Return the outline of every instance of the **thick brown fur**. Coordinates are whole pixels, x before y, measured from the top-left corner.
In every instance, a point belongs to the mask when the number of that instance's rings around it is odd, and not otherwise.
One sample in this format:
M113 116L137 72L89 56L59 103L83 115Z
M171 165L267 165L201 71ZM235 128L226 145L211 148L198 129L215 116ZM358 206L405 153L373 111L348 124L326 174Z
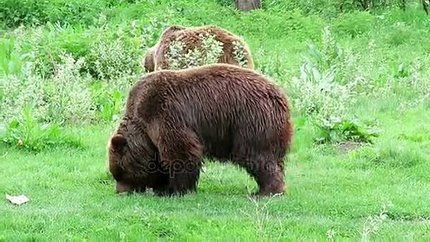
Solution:
M204 157L220 161L229 161L245 169L256 181L259 187L258 195L278 194L284 192L284 158L290 146L293 131L286 97L282 93L270 80L251 70L227 64L213 64L178 71L168 70L158 71L145 75L130 91L124 116L121 123L109 142L109 168L117 182L117 192L143 191L147 188L152 188L156 194L182 194L196 190L201 165Z
M247 64L246 64L245 68L254 69L254 64L250 50L246 42L236 35L224 29L212 25L196 27L186 27L173 25L163 31L157 44L148 50L144 59L143 64L144 67L147 72L153 72L154 70L169 69L169 64L165 55L168 53L169 47L173 41L182 41L185 45L185 52L201 46L201 41L200 34L213 34L216 40L223 44L223 54L218 61L218 63L223 63L235 65L240 65L234 57L234 47L233 42L238 41L244 46L244 57Z

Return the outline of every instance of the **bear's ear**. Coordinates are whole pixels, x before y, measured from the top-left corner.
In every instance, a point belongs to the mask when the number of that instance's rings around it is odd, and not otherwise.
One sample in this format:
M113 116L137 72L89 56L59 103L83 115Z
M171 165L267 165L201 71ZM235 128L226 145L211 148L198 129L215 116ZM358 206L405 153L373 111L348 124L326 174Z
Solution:
M179 25L172 25L170 26L165 30L169 31L173 31L171 32L178 31L186 29L186 27Z
M111 139L111 146L113 150L118 151L122 151L122 150L125 146L127 143L127 141L125 137L121 134L115 134Z
M170 26L164 30L162 34L161 33L161 38L165 38L170 35L178 31L184 30L187 28L182 26L176 25L172 25Z

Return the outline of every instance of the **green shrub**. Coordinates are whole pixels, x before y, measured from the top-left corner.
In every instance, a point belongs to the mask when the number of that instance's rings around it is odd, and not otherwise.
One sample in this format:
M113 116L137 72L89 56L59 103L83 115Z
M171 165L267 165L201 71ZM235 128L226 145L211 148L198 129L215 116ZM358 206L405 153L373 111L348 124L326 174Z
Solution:
M111 42L101 41L93 43L87 58L87 67L90 68L89 71L94 78L107 81L119 78L122 76L130 76L140 71L140 57L142 52L138 53L131 48L128 48L120 38Z
M143 29L142 25L134 23L120 25L95 27L85 30L78 27L63 27L56 25L48 24L43 27L37 27L32 29L24 27L15 30L6 37L16 40L13 42L16 54L22 56L24 61L33 63L33 72L38 75L48 78L52 77L55 72L55 65L64 61L63 56L69 55L75 59L85 59L84 63L80 67L79 73L83 74L88 73L94 78L104 80L108 80L126 76L135 75L141 72L140 62L145 48L143 42L146 38L142 35Z
M11 27L16 27L22 24L28 24L30 25L34 24L45 23L48 19L48 14L46 11L46 9L49 4L50 0L23 0L19 1L13 0L0 0L0 21L5 23L6 26Z
M105 8L106 4L103 0L90 1L86 0L68 1L63 0L59 1L57 0L56 4L51 4L46 10L48 13L49 21L53 23L68 24L78 24L89 25L93 23L94 21Z
M346 13L340 16L335 20L334 27L335 30L343 35L348 35L354 37L367 33L372 29L376 22L376 17L368 12L363 12L355 11L350 13Z
M274 51L270 51L270 52L262 48L257 49L259 50L253 52L254 63L256 67L260 72L264 74L280 80L281 80L287 76L285 72L289 69L285 66L285 62L283 58L283 55ZM268 59L267 56L271 56Z
M335 116L344 116L347 110L348 103L353 102L353 91L351 87L344 85L342 85L334 81L335 75L335 70L330 70L322 73L310 63L304 63L300 70L301 72L300 77L294 77L290 83L290 92L293 99L293 106L300 112L306 115L311 115L314 119L322 121L323 120Z
M18 28L8 33L6 37L13 40L13 47L15 52L20 55L23 62L31 63L33 67L33 72L44 77L49 77L54 74L55 64L61 62L62 60L61 56L68 54L77 59L87 56L90 49L91 34L79 31L79 29L70 27L64 28L57 25L47 24L46 26L33 28L23 27Z
M12 28L22 25L42 25L49 22L63 24L79 24L90 25L107 6L107 2L100 0L95 1L83 0L72 1L60 0L55 0L51 1L47 0L22 0L18 1L14 0L0 0L0 21L4 22L5 25Z
M343 84L339 77L341 74L341 67L344 61L342 56L343 50L338 46L336 41L328 28L324 28L322 32L322 45L320 49L315 45L310 45L303 64L300 69L300 75L297 77L293 77L290 83L290 92L293 99L293 104L299 112L305 115L309 115L319 123L332 117L345 117L348 105L354 102L356 94L354 90L356 83L352 82Z
M135 82L142 71L140 65L144 38L142 38L143 26L138 23L129 23L113 27L113 32L108 26L96 27L84 32L78 28L63 28L59 26L53 25L31 29L24 27L16 29L8 34L8 38L0 40L0 54L6 57L2 61L1 70L5 74L0 76L0 122L7 122L18 115L25 105L29 105L35 113L35 118L41 122L67 123L72 124L115 120L116 115L120 112L124 97L131 84ZM96 92L91 88L92 83L99 83L104 82Z
M118 25L102 24L98 27L93 29L92 35L94 36L90 45L88 54L85 57L86 63L85 67L86 71L90 73L93 78L110 82L116 79L127 78L131 76L136 76L142 73L141 61L148 47L153 45L156 42L164 24L153 19L147 24L140 21L136 21L126 22Z
M21 76L8 75L0 77L0 104L1 110L0 117L2 121L8 121L12 118L18 115L25 106L30 106L35 113L36 120L60 123L79 123L92 121L95 117L94 106L88 86L90 82L90 78L79 73L83 60L76 61L71 57L66 55L62 57L63 63L55 64L56 70L55 74L48 79L34 73L32 65L29 65Z
M140 39L141 37L142 45L144 48L155 45L158 41L159 38L162 31L166 29L169 25L165 20L156 18L151 18L148 23L143 23L143 27L140 28L142 32L138 32L135 36L139 36Z
M240 66L244 67L248 64L248 60L246 56L245 55L245 46L239 41L234 41L233 44L233 54L234 58Z
M311 63L317 68L321 71L327 71L334 68L338 68L340 63L343 61L342 57L343 50L338 44L334 36L333 35L330 27L327 26L322 29L321 38L321 47L319 48L314 44L310 44L307 52L307 56L305 58L305 62Z

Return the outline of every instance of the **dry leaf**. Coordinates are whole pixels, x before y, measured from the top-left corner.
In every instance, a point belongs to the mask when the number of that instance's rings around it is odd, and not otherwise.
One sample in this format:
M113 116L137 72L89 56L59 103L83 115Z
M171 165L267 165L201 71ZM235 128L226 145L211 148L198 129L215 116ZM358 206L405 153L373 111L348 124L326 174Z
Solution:
M29 201L29 197L28 199L25 195L13 196L11 196L7 194L6 195L6 199L10 201L12 204L19 205L26 203Z

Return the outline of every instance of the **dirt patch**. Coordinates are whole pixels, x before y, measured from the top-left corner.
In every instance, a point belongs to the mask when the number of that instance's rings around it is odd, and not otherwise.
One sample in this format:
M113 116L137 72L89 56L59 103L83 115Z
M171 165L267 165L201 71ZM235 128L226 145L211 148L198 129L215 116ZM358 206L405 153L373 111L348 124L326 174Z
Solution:
M355 150L363 146L364 144L359 142L349 141L345 141L347 142L343 142L337 145L337 149L342 153L347 153L351 151Z

